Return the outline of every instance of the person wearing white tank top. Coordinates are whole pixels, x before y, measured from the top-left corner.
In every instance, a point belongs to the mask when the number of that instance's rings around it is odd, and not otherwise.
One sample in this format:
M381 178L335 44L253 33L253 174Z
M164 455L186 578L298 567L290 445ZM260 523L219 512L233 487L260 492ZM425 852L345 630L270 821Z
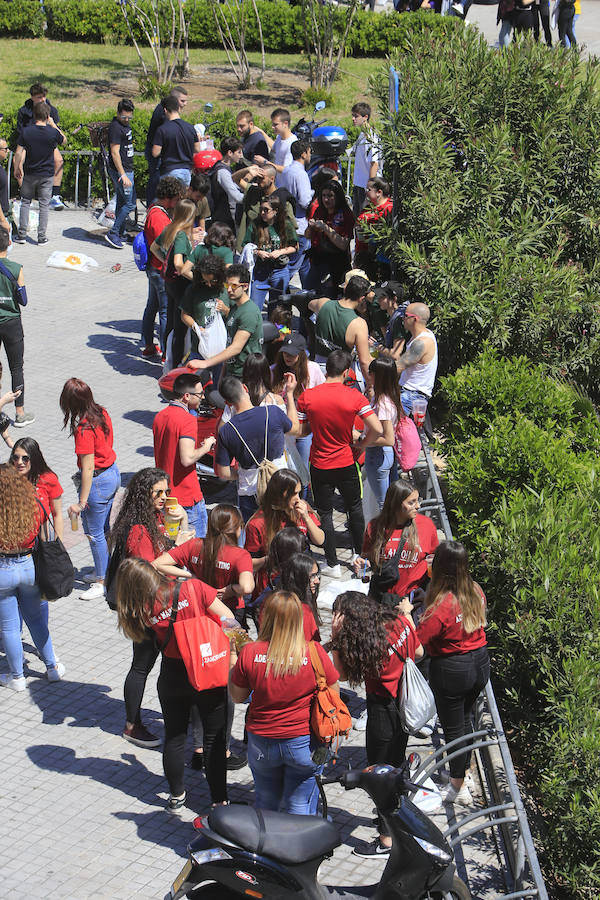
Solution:
M404 317L404 328L411 336L404 351L397 361L397 366L400 373L400 381L402 405L407 415L411 415L413 400L418 397L431 398L438 364L438 350L435 335L426 327L430 317L430 308L424 303L410 303Z

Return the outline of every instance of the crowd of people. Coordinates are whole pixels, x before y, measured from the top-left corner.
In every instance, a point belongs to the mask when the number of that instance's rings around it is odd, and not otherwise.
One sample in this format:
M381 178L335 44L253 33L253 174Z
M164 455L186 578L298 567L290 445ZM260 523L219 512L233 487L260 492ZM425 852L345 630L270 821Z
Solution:
M227 803L227 771L250 765L258 807L307 814L317 811L316 774L324 762L309 724L317 660L334 692L342 680L367 689L366 746L368 762L402 763L408 742L397 712L397 695L406 659L423 660L447 742L470 732L472 708L489 675L485 630L485 596L469 574L467 553L461 543L441 541L432 521L419 513L419 494L410 475L421 447L415 422L421 427L437 371L437 341L429 326L430 307L401 284L388 279L389 261L367 225L392 213L377 140L369 129L369 104L356 103L352 114L360 128L352 209L332 169L307 177L310 145L291 134L289 113L280 107L272 113L274 139L256 127L248 110L236 117L239 135L221 141L221 160L208 178L194 170L197 132L181 118L188 97L177 87L155 110L146 146L152 196L145 220L148 294L142 325L143 355L164 355L173 373L167 402L153 421L154 464L133 475L110 518L121 483L110 415L82 379L68 378L58 400L76 454L78 500L66 510L74 526L81 519L95 566L82 600L109 600L122 631L132 642L132 662L124 684L123 739L149 749L162 743L143 723L145 681L161 656L158 692L164 723L163 760L171 811L186 804L184 746L190 722L193 728L192 769L205 771L212 804ZM10 420L2 413L0 428L11 458L0 467L0 626L7 667L0 684L18 692L25 690L21 628L24 619L52 682L63 679L66 666L56 658L48 626L48 604L37 586L32 554L37 537L50 521L60 538L63 528L62 487L33 438L13 439ZM338 588L330 641L323 645L317 600L322 575L337 581L343 576L333 519L336 492L346 513L352 554L346 568L359 577L393 565L393 582L383 597ZM131 143L132 101L122 100L109 132L117 207L108 243L119 250L128 212L136 202ZM13 378L13 390L0 398L0 408L16 404L14 427L32 423L23 410L22 328L20 357L5 336L20 318L22 267L11 262L12 281L0 271L0 326ZM214 683L202 683L191 669L180 635L193 624L203 630L215 623L229 634L226 667ZM46 102L31 96L34 125L23 128L24 179L33 144L27 129L53 129L45 140L48 165L60 140ZM472 803L466 778L468 749L451 760L446 802ZM196 470L200 461L212 465L219 486L233 485L234 502L207 503ZM234 704L249 703L245 727L248 756L231 751ZM282 298L293 276L314 293L298 319ZM363 857L388 855L390 840L381 822L377 838L354 851ZM371 515L364 504L363 477L370 486L376 509ZM265 343L266 315L277 325L271 347ZM206 435L198 412L209 412L215 427ZM0 262L9 236L0 228ZM323 548L326 563L319 565L313 548Z

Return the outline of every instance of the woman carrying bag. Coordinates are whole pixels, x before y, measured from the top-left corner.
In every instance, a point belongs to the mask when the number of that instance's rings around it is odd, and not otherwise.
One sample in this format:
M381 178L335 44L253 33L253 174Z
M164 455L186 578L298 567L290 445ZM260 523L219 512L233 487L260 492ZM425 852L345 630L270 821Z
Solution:
M225 740L227 674L223 675L223 684L200 691L193 685L180 648L173 621L174 607L176 602L175 621L180 623L195 619L229 617L229 610L217 597L217 590L193 578L180 585L171 582L161 575L145 560L130 558L123 560L119 568L117 595L117 610L120 629L134 641L145 641L147 626L153 630L162 653L161 669L157 684L158 694L165 726L165 740L163 750L163 765L170 791L167 807L173 811L184 806L186 798L184 783L184 750L191 709L195 707L202 721L204 733L204 748L206 776L213 804L227 803Z
M323 767L314 761L311 755L321 746L311 735L310 719L316 679L304 633L301 603L295 595L278 590L266 598L263 607L258 640L242 647L238 658L232 649L232 658L237 660L230 674L229 687L233 702L242 703L252 694L247 721L248 741L248 760L255 782L255 806L259 809L288 812L292 814L315 815L319 795L314 777ZM320 644L313 644L324 670L327 686L339 693L338 673Z
M63 490L56 475L48 466L37 442L33 438L25 437L17 440L12 447L10 461L18 472L26 478L34 487L36 494L47 512L51 513L53 526L56 536L62 541L64 537L64 523L62 513L62 500Z
M0 465L0 629L9 671L0 675L0 684L18 692L25 691L26 681L23 670L24 661L21 634L21 615L29 630L33 641L46 667L48 680L52 682L61 680L65 673L65 666L56 658L48 627L48 602L42 599L36 580L33 556L33 548L46 516L36 497L32 484L20 475L12 465Z

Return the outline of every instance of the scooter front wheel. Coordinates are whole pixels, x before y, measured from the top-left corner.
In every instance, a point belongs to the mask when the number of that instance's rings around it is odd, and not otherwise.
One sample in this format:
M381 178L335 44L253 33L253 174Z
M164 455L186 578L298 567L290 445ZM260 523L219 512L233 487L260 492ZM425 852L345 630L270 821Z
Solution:
M432 891L425 895L423 899L428 898L431 900L471 900L471 894L467 886L458 875L455 874L453 880L450 890L444 891Z

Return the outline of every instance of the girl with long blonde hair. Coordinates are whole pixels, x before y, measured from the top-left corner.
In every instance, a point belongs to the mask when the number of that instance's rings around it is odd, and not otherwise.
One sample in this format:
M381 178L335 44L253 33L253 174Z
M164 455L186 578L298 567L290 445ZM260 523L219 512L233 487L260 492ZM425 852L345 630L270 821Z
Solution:
M316 681L304 632L302 606L296 595L283 591L276 591L264 600L258 640L243 647L230 674L229 687L232 698L236 703L245 702L252 693L247 722L248 740L248 759L255 783L255 805L260 809L285 811L296 814L316 814L318 794L314 775L323 768L313 762L311 754L317 746L310 737L310 712ZM328 656L319 643L314 643L324 670L327 684L339 692L338 674Z

